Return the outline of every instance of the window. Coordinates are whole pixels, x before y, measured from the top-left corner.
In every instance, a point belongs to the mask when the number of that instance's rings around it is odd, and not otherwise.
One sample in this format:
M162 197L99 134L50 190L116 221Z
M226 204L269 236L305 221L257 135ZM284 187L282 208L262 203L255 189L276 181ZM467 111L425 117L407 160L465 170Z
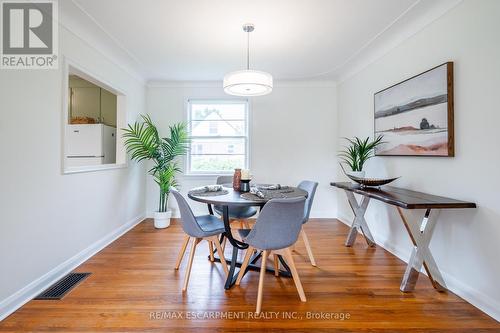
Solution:
M232 173L235 168L247 168L248 164L248 102L244 100L220 100L216 101L190 100L188 108L188 116L191 139L191 148L188 157L188 173L193 174L215 174Z

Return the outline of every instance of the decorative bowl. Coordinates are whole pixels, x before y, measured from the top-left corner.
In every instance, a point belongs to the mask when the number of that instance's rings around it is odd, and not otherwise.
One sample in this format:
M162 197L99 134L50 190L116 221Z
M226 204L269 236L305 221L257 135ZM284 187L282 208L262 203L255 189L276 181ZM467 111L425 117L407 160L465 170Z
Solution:
M391 178L384 178L386 179L378 178L373 178L357 177L346 172L342 165L341 166L341 167L345 175L352 180L362 186L371 186L376 187L380 186L385 185L392 182L401 177Z
M359 184L363 186L373 186L375 187L385 185L399 178L400 177L384 179L374 178L361 178L348 175L347 175L350 179Z

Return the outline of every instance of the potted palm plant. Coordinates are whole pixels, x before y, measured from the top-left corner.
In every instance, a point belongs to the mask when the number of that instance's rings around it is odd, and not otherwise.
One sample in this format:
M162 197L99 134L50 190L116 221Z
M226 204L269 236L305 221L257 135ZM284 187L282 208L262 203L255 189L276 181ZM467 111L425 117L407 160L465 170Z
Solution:
M384 143L382 140L384 136L380 135L371 142L368 136L365 140L356 137L353 139L347 138L343 138L348 141L349 145L345 146L344 150L339 152L339 156L342 162L346 164L350 167L351 171L347 171L348 174L359 178L364 178L365 174L363 167L366 161L372 157L376 147Z
M152 176L159 187L160 191L158 210L154 215L154 224L156 228L167 228L170 224L171 211L167 209L168 196L171 188L177 186L175 177L177 172L181 172L176 159L180 156L185 155L188 149L189 139L185 123L180 123L170 126L170 137L161 138L156 127L153 123L149 115L141 115L143 122L136 122L124 129L125 146L132 159L138 162L145 160L149 160L153 162L153 167L147 172Z

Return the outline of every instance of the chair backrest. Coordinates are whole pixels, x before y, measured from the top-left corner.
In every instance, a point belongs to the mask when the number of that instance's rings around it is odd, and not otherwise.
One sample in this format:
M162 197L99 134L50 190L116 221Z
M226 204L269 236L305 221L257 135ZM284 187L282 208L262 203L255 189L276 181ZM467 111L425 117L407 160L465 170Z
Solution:
M216 182L216 184L232 184L233 182L233 176L218 176Z
M203 237L204 233L203 231L197 222L195 217L189 205L183 196L175 189L171 187L170 192L175 198L178 204L179 210L180 210L181 220L182 227L185 233L192 237Z
M301 230L302 226L305 198L300 196L299 198L281 199L272 199L264 206L260 214L254 227L249 234L245 241L253 247L264 250L280 249L288 247L295 243Z
M308 192L308 196L306 200L304 210L303 223L305 223L308 221L315 194L318 184L319 183L311 181L305 180L301 182L300 183L297 187Z

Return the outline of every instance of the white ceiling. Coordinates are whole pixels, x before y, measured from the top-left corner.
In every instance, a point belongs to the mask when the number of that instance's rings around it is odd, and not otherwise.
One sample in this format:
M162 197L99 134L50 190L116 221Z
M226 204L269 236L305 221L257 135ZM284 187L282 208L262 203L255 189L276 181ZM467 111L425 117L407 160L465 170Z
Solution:
M372 46L384 34L389 33L390 27L404 25L409 13L425 3L428 7L443 0L218 0L73 0L83 10L134 59L143 77L147 80L179 80L194 81L221 80L226 72L245 68L246 36L241 27L243 23L252 22L257 27L251 35L251 68L270 72L277 79L321 79L334 80L338 78L340 71L364 50Z

